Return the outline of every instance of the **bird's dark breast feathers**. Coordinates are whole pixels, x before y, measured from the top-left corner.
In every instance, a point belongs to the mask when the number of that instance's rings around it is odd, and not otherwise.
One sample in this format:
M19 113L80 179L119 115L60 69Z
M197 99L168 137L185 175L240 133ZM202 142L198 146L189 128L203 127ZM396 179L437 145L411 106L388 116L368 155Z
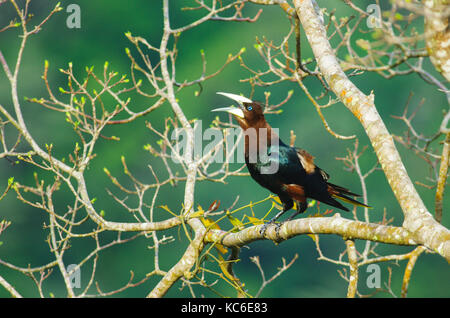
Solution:
M272 192L278 195L283 195L284 191L284 185L293 184L299 185L303 187L307 197L315 198L318 195L322 196L326 190L326 182L317 167L313 173L307 173L303 167L298 157L296 149L282 143L278 146L270 146L267 153L269 159L265 161L258 160L256 163L249 163L246 157L246 163L251 176L258 183ZM274 164L278 166L273 173L266 174L262 173L263 168Z
M259 157L256 163L252 163L248 162L248 158L246 158L246 163L249 171L254 180L264 187L277 194L280 193L282 184L300 184L304 183L306 177L306 173L301 164L297 156L295 149L284 145L277 146L272 146L268 149L267 156L267 160L260 160ZM263 168L271 166L275 169L270 173L263 173Z

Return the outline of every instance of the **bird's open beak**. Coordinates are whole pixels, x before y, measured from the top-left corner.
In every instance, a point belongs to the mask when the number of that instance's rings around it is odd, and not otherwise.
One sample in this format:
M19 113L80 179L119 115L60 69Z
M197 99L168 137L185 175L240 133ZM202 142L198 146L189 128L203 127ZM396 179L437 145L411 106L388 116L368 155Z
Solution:
M211 111L215 112L220 111L224 111L232 114L240 118L244 118L244 114L242 110L242 109L235 107L223 107L221 108L214 109Z
M249 99L245 97L230 93L218 92L216 93L227 97L235 101L239 104L239 108L235 107L226 107L214 109L211 111L224 111L232 114L240 118L245 118L244 113L242 109L243 107L243 103L249 103L253 102Z
M216 93L227 97L237 102L242 106L243 106L243 103L252 103L252 100L249 99L243 96L230 93L220 92L218 92Z

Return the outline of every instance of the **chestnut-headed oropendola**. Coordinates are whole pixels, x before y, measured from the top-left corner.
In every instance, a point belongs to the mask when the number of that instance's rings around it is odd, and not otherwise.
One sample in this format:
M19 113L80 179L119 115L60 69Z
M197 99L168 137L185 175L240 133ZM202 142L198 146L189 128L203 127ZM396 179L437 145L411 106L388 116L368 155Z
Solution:
M302 149L289 146L282 141L265 119L261 103L257 102L236 94L218 92L218 94L225 96L237 102L238 107L227 107L215 109L212 111L224 111L233 115L245 133L245 146L244 150L246 165L252 178L263 187L269 190L278 196L284 208L260 229L263 236L268 225L275 222L280 216L293 207L295 200L297 205L297 211L286 220L290 220L307 209L307 197L348 212L350 210L335 199L359 206L370 208L366 205L353 199L348 196L360 196L343 187L328 182L329 175L314 164L314 157Z

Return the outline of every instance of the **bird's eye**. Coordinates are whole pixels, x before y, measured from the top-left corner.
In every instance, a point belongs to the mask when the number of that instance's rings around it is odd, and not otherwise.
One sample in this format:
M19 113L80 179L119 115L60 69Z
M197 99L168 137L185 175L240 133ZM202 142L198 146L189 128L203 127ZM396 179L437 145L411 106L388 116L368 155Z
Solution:
M248 111L252 111L253 107L252 109L252 106L248 106L247 109Z

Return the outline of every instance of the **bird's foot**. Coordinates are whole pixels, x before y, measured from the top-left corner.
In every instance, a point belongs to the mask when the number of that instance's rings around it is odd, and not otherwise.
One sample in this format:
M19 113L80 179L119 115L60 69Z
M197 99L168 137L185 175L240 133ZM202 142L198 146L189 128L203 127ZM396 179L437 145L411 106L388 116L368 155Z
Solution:
M276 236L277 240L281 238L280 237L279 232L281 227L284 222L280 222L282 223L277 223L276 226L275 230L276 234Z
M261 236L265 236L265 233L268 227L276 222L272 221L269 221L269 222L264 224L261 228L259 232ZM283 222L281 223L276 223L275 226L276 237L278 238L280 237L279 234L280 228L283 223Z
M265 237L264 236L268 226L274 223L273 221L269 221L269 222L264 224L261 228L259 232L261 236Z

